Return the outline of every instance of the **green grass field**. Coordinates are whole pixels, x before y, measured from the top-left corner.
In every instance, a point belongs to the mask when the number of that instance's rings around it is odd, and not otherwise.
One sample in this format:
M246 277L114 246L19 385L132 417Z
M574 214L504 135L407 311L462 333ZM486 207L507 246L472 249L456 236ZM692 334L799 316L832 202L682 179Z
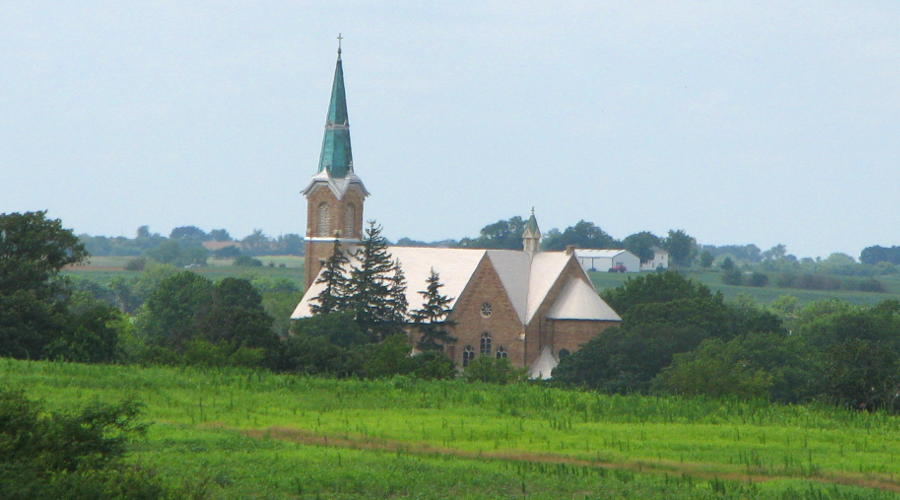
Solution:
M449 381L425 382L401 377L386 381L330 380L231 369L208 371L190 368L146 368L0 360L0 379L5 387L20 387L55 410L96 400L111 402L130 397L144 402L146 419L153 423L146 440L138 442L130 459L157 469L171 484L204 484L215 498L773 498L895 498L900 491L900 417L811 406L780 406L766 403L668 397L610 396L530 385L496 386Z
M238 267L232 266L232 259L209 259L207 266L190 269L195 272L213 280L217 280L229 277L251 279L255 277L285 278L294 281L300 289L303 289L304 271L304 262L302 257L292 256L263 256L258 259L265 264L261 267ZM107 284L116 277L136 277L140 275L139 271L124 271L124 265L134 257L110 256L92 257L85 265L71 268L64 269L64 274L90 279L102 284ZM277 267L282 263L286 267ZM275 267L269 266L270 261Z
M857 305L872 305L888 299L900 299L900 276L880 276L876 278L885 286L887 293L878 293L842 290L828 291L805 290L793 288L780 288L771 284L765 287L736 286L722 284L721 273L716 271L696 271L688 270L682 272L687 277L702 283L714 291L721 291L727 300L733 300L742 294L752 297L758 304L769 304L782 295L791 295L797 298L801 305L813 301L835 298ZM591 272L589 274L595 286L598 290L617 287L626 281L630 277L641 276L635 273L619 273Z

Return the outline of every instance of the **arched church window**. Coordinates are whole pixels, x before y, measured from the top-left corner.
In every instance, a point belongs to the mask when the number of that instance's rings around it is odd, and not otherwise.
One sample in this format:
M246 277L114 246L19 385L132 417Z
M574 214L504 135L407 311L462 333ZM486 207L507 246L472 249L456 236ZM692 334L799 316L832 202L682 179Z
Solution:
M561 349L560 351L559 349L558 356L560 360L561 360L569 356L570 355L570 351L566 349Z
M499 346L496 352L496 358L499 359L504 359L508 358L508 354L504 347L503 346Z
M321 202L317 208L317 236L330 236L330 208L326 202Z
M492 348L492 340L490 332L484 332L481 337L480 344L480 353L483 355L490 355Z
M468 345L464 348L463 355L463 367L467 367L474 358L475 354L472 346Z
M345 237L352 238L355 233L356 207L352 204L347 204L345 208L344 217L344 230L343 232Z

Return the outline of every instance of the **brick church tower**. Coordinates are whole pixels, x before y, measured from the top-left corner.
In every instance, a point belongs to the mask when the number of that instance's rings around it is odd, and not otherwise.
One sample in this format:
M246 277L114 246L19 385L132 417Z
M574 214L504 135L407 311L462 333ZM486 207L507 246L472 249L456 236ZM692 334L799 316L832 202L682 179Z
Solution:
M308 290L318 274L324 262L331 254L335 239L344 245L356 245L362 239L363 204L368 193L359 177L354 173L340 45L339 46L333 85L326 120L324 136L317 171L306 188L301 192L307 197L307 218L305 268L305 285Z

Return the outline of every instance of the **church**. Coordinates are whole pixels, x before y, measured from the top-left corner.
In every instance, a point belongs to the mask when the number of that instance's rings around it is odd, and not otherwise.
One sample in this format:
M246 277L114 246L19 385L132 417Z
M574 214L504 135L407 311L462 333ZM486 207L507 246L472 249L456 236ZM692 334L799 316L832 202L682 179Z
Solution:
M559 359L571 353L607 328L621 322L621 318L596 292L572 249L561 252L540 251L541 232L533 212L523 234L522 250L498 250L420 247L389 247L389 252L400 264L407 278L406 296L410 310L421 308L423 299L420 293L432 269L438 273L443 284L442 293L451 298L449 319L455 322L450 332L457 341L443 351L461 368L478 356L506 357L515 367L528 367L531 378L549 378ZM341 52L339 48L318 168L303 192L307 200L305 275L306 292L291 316L293 320L311 316L311 304L325 286L315 282L337 239L349 254L362 239L364 203L369 194L353 165Z

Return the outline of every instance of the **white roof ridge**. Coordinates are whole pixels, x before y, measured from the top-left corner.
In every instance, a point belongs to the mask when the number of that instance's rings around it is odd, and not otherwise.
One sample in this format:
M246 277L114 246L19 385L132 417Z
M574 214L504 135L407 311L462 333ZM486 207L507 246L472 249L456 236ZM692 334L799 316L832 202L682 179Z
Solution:
M529 270L529 277L526 298L527 310L524 323L529 324L553 287L559 280L566 265L572 257L561 250L555 252L537 252L531 256ZM548 259L540 257L563 257L561 264L558 269L551 269L552 274L552 278L547 283L548 277L545 273L534 271L537 263Z

